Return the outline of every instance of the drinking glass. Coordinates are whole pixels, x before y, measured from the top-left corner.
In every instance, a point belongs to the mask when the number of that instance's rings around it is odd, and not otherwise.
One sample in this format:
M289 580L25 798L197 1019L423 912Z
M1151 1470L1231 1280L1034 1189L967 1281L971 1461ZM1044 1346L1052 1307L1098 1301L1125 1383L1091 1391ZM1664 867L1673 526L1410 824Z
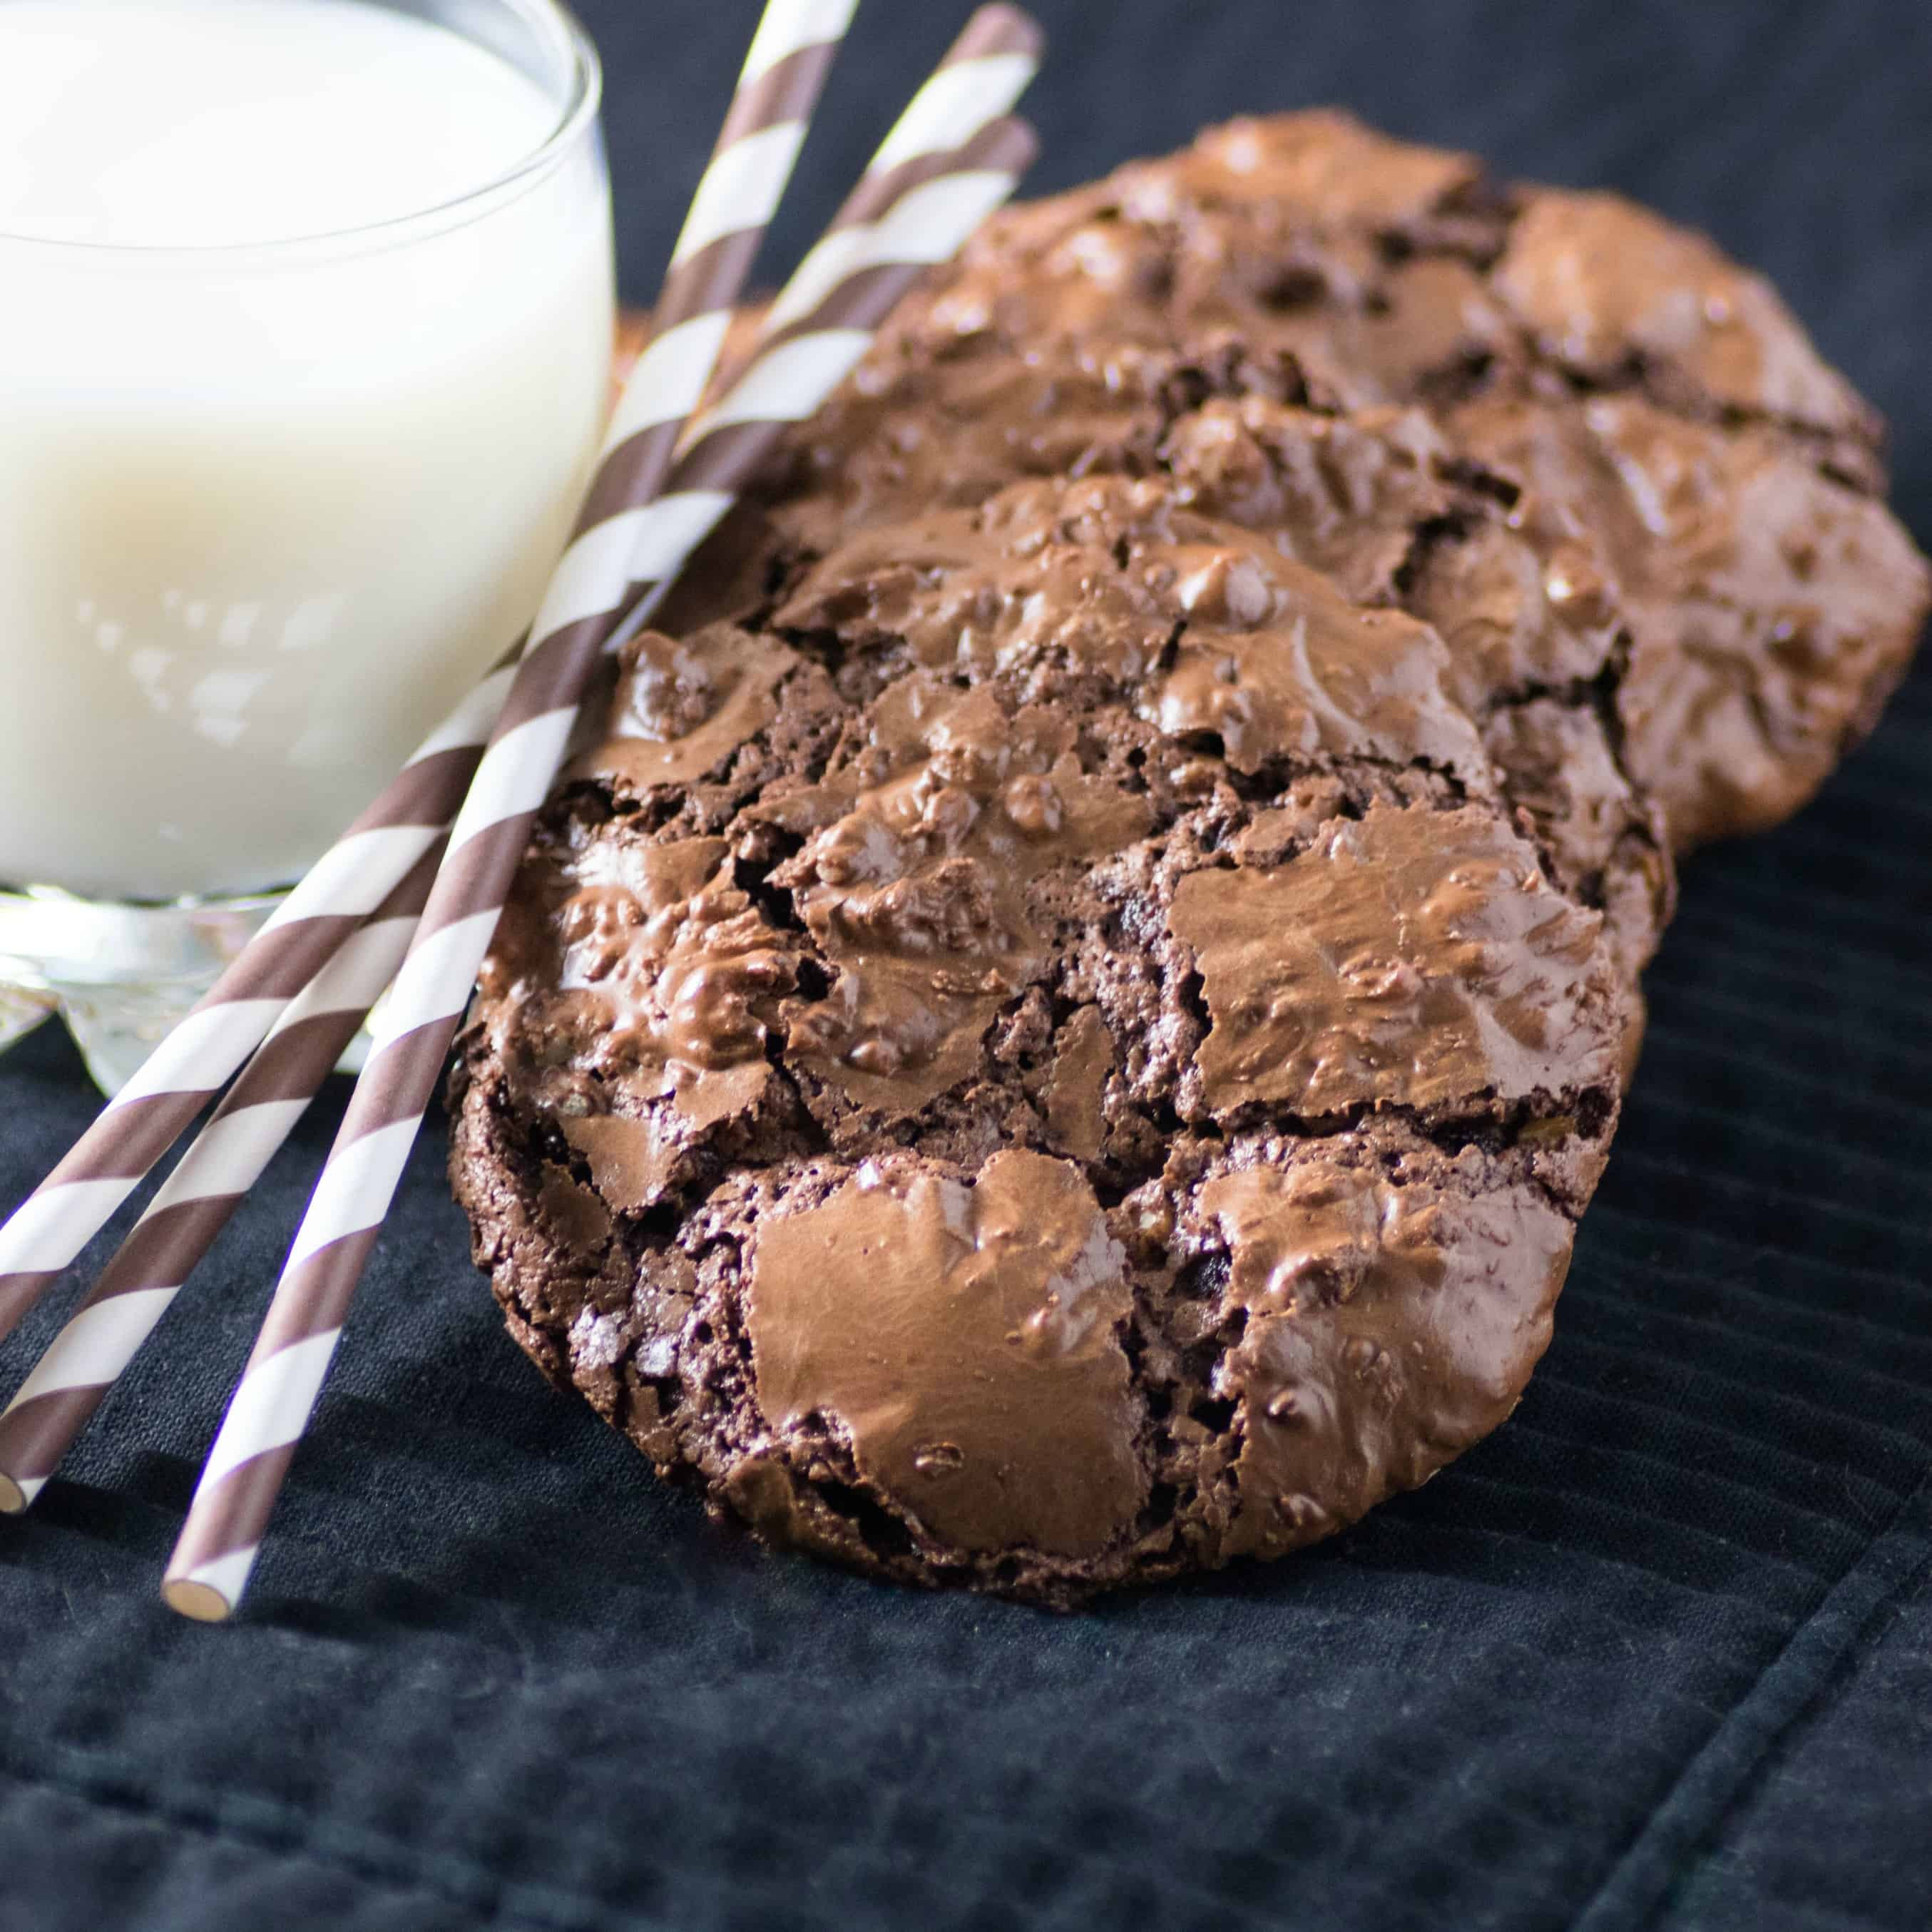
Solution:
M597 57L583 30L552 0L372 0L452 30L513 64L554 104L556 124L539 148L446 205L351 232L233 246L140 247L0 235L0 672L10 747L0 758L0 1047L58 1010L103 1088L114 1091L463 692L531 622L590 474L605 410L614 322L613 260Z

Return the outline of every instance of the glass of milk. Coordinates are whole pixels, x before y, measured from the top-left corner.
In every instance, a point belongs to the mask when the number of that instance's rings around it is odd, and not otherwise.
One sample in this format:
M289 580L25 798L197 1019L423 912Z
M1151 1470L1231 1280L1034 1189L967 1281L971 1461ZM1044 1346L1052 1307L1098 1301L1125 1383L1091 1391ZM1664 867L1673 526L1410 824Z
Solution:
M384 784L425 733L531 621L587 479L604 414L614 314L610 217L594 50L554 0L0 0L0 1040L61 1008L104 1086L118 1085L308 866Z

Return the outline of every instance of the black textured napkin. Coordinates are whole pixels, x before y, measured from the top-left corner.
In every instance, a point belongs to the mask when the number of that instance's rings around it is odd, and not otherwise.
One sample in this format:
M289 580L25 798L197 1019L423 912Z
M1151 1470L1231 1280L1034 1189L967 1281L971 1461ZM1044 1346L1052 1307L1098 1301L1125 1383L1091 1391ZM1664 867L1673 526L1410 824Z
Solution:
M501 1333L442 1183L440 1124L413 1163L237 1625L190 1627L159 1607L159 1571L342 1096L302 1132L27 1522L0 1524L0 1925L8 1932L401 1932L401 1928L1888 1928L1922 1932L1932 1909L1932 675L1921 674L1820 804L1778 836L1697 861L1652 983L1654 1024L1606 1184L1584 1226L1553 1348L1515 1419L1435 1483L1309 1557L1058 1618L993 1604L904 1594L754 1551L671 1494L580 1403L550 1394ZM1399 132L1485 149L1509 172L1622 188L1701 226L1778 280L1822 346L1892 418L1900 509L1932 536L1932 407L1924 398L1932 285L1932 11L1900 0L1636 4L1565 0L1035 1L1054 44L1032 107L1047 141L1038 187L1061 185L1232 110L1339 100ZM628 292L647 298L756 12L748 0L579 0L607 50ZM871 0L834 82L782 248L805 240L965 8ZM0 1062L0 1199L22 1195L94 1106L70 1049L47 1032ZM39 1317L0 1358L10 1383L48 1325Z

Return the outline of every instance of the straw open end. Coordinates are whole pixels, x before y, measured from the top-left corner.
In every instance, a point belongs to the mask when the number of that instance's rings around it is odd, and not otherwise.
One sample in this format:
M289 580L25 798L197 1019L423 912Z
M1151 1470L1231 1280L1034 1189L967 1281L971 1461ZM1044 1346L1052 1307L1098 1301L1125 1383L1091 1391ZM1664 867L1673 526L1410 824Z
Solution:
M170 1608L191 1619L208 1624L226 1621L234 1606L221 1593L205 1583L180 1578L164 1582L162 1598Z

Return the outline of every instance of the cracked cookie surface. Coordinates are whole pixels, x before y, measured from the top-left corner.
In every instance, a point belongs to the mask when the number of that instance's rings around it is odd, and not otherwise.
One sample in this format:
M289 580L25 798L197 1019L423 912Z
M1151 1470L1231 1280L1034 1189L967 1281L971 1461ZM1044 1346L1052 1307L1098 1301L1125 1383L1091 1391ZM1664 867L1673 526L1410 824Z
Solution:
M1505 1415L1546 1340L1550 1309L1614 1119L1629 996L1597 911L1561 889L1514 820L1440 636L1405 612L1352 602L1332 578L1186 502L1166 479L1021 482L972 506L862 530L800 574L758 630L722 622L631 646L604 740L580 751L524 870L487 970L460 1077L455 1178L515 1334L554 1376L572 1379L667 1471L684 1466L764 1534L911 1581L956 1582L1049 1601L1309 1541L1428 1473Z
M543 821L490 959L456 1078L453 1174L512 1332L548 1372L765 1536L908 1582L959 1584L1049 1602L1304 1545L1427 1476L1507 1416L1546 1341L1576 1222L1600 1174L1638 1031L1636 982L1672 906L1672 850L1772 822L1800 804L1875 712L1911 648L1927 596L1924 564L1882 505L1877 424L1758 278L1619 199L1502 186L1471 158L1393 142L1342 116L1317 112L1213 129L1186 152L1004 215L901 314L629 650L602 740L582 746Z
M1772 825L1802 804L1876 717L1916 644L1929 602L1926 565L1882 502L1882 424L1841 376L1826 365L1770 286L1695 236L1619 197L1498 182L1474 158L1400 143L1333 112L1232 122L1172 156L1130 164L1102 182L995 217L956 268L908 305L848 391L794 440L790 465L734 535L782 554L822 551L859 524L981 496L1024 474L1156 473L1202 438L1203 406L1232 402L1290 485L1219 506L1293 547L1338 506L1373 512L1361 532L1332 524L1327 547L1356 593L1413 608L1405 544L1443 550L1431 587L1460 585L1461 610L1429 610L1454 648L1502 627L1568 632L1568 650L1472 656L1468 668L1483 704L1562 701L1595 732L1629 793L1622 855L1603 892L1635 914L1634 878L1668 909L1662 857L1636 851L1663 832L1675 850ZM1360 449L1378 440L1418 476L1373 477ZM1633 928L1623 950L1639 964L1655 938ZM1338 457L1340 424L1356 428L1352 462ZM1263 455L1230 451L1222 460L1259 471Z

